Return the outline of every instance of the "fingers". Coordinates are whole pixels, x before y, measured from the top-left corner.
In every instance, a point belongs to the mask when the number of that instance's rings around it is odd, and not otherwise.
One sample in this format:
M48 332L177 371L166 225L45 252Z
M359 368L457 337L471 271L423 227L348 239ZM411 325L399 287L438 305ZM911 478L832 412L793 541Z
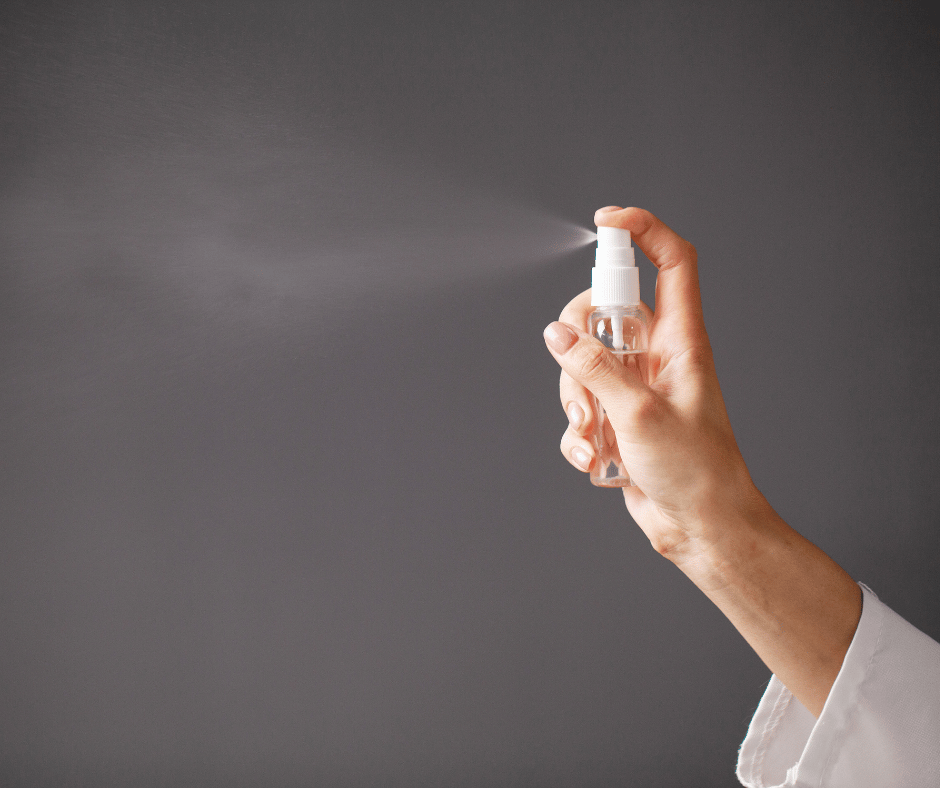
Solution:
M593 397L582 385L578 383L566 372L561 371L559 387L561 404L568 418L571 429L578 434L584 436L591 436L595 423Z
M561 452L570 463L579 470L586 472L590 471L595 459L595 451L592 443L583 436L576 433L570 426L563 435L560 446Z
M656 296L656 308L657 320L675 321L676 327L686 332L691 338L698 339L699 331L704 336L704 331L697 265L697 254L693 245L677 234L660 220L648 211L634 207L624 208L609 206L598 211L595 215L596 226L616 227L629 230L634 242L658 269Z
M548 349L571 379L596 397L606 412L610 425L617 434L630 435L641 441L660 430L669 413L667 403L645 383L639 370L622 363L596 339L566 323L554 322L546 328L544 334Z
M593 397L584 386L574 380L565 370L561 371L559 388L561 401L569 421L569 425L562 438L560 446L561 452L570 463L579 470L586 472L590 471L595 457L594 447L588 438L593 432L595 421ZM587 290L575 297L562 311L560 319L580 327L586 327L588 315L592 308L590 303L591 291Z
M562 368L574 381L590 391L603 403L615 402L630 390L640 392L648 389L635 372L621 363L601 343L584 332L566 323L554 322L546 328L544 334L547 346Z
M561 403L575 432L583 436L590 436L595 426L595 417L593 397L585 387L576 381L563 369L560 376L559 390ZM591 288L579 294L566 305L559 316L559 320L586 331L589 314L593 309L591 302ZM640 307L646 314L648 320L652 320L652 312L646 304L641 303Z
M671 268L696 262L696 253L692 244L685 240L649 211L635 207L623 208L613 206L598 210L595 215L596 226L616 227L629 230L633 241L656 266L662 272Z
M583 436L590 435L594 425L594 415L592 398L587 390L562 369L559 386L561 403L575 432ZM588 323L588 317L592 309L591 302L591 289L582 292L568 303L562 311L558 320L586 330Z
M590 288L575 296L564 308L559 317L559 321L567 323L577 327L583 330L587 329L589 315L593 308L591 304L591 290Z

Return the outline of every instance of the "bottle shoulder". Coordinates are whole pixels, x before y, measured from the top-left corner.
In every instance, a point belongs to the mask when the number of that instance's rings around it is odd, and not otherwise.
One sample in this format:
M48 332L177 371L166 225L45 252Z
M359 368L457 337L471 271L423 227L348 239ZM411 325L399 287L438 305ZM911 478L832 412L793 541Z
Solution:
M590 314L590 317L603 317L626 316L638 318L646 322L646 315L639 305L619 305L617 306L599 306L594 308Z
M588 333L597 339L606 347L618 353L637 353L647 350L649 328L645 313L636 307L606 307L592 312L588 320Z

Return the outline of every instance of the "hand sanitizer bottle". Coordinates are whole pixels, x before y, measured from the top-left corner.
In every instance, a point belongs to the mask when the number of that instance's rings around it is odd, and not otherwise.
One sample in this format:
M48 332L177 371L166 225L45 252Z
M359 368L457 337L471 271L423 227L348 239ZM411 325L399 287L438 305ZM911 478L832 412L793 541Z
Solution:
M596 264L592 272L592 304L595 308L589 316L589 332L603 344L626 366L634 368L644 382L648 382L648 327L646 317L640 306L639 276L629 231L610 227L598 227ZM624 487L633 485L619 452L614 431L600 402L594 398L595 418L594 438L595 460L590 473L591 483L602 487Z

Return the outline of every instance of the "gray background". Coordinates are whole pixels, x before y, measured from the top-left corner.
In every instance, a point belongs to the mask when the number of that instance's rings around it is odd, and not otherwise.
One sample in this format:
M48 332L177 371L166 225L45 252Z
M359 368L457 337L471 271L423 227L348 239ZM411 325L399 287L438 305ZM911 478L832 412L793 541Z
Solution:
M769 673L713 606L645 541L614 492L595 490L556 450L565 423L541 330L589 280L590 248L572 249L570 224L590 227L595 208L612 203L648 207L698 246L706 317L732 422L755 480L780 513L918 627L940 637L938 497L939 110L938 23L918 2L355 3L247 2L69 3L4 3L1 31L0 482L0 783L6 786L724 786ZM643 259L643 293L652 301L653 268Z

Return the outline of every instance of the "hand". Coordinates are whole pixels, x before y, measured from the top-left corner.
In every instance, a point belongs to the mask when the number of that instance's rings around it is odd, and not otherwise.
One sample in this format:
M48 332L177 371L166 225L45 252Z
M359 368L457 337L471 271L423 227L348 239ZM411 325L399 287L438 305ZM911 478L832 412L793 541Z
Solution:
M589 290L574 299L545 331L546 343L561 367L561 402L569 414L576 405L585 417L565 430L561 451L584 471L594 460L590 435L596 421L590 391L600 401L614 430L622 460L637 486L623 489L627 509L659 552L671 560L717 605L767 665L812 714L819 716L850 644L861 613L861 590L840 566L781 519L753 484L733 435L722 398L703 320L695 249L646 210L613 207L597 211L596 224L630 229L634 242L658 268L656 310L651 319L648 382L623 365L585 330L591 309ZM588 458L582 466L576 460L578 450Z
M642 381L585 331L591 309L589 289L572 300L544 333L550 351L562 367L560 386L561 402L571 422L561 441L561 451L579 470L588 471L595 460L591 436L596 424L592 393L606 410L627 470L637 486L622 489L628 510L659 552L675 560L694 538L709 538L708 525L716 512L738 511L763 500L751 480L735 440L722 397L703 319L695 248L649 212L636 208L608 207L596 212L596 224L630 230L634 242L658 268L655 315L643 304L650 322L648 384Z

